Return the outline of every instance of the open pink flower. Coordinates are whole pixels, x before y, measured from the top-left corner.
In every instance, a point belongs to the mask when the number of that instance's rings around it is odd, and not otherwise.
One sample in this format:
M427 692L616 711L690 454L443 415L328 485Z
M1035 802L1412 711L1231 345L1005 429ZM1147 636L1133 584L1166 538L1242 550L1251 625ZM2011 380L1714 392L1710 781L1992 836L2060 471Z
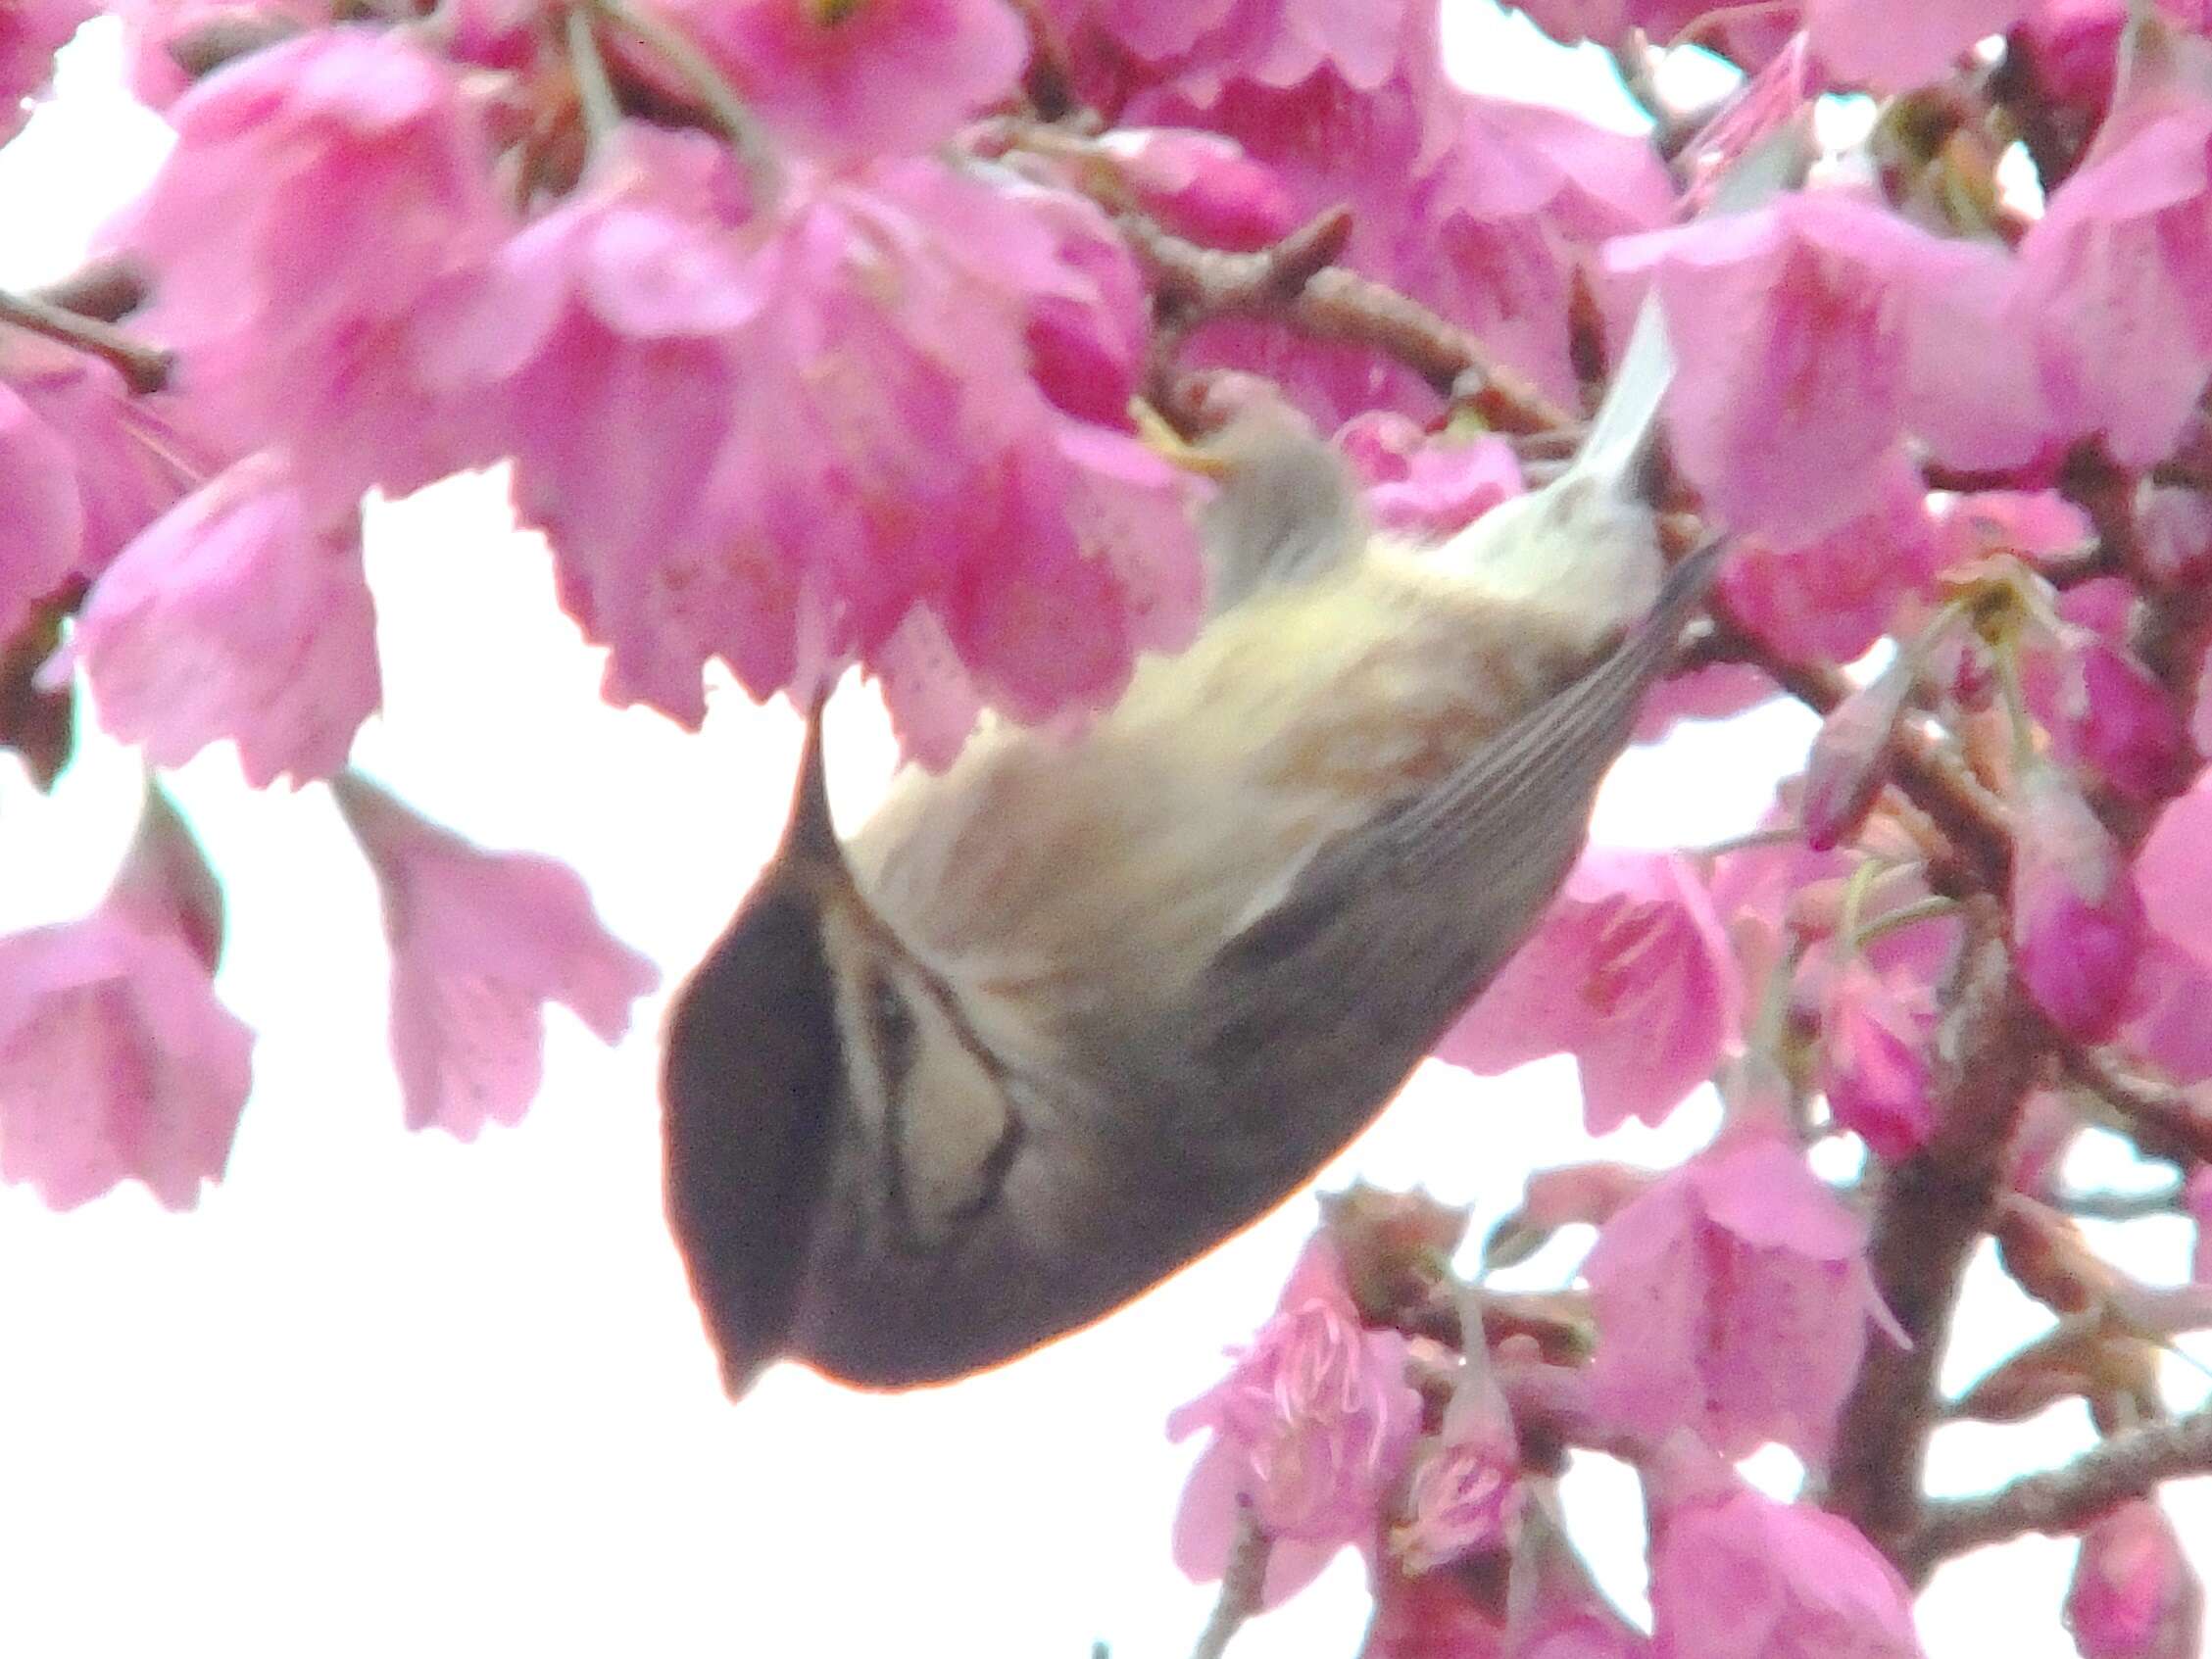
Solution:
M632 1002L655 988L658 970L601 927L581 879L564 865L540 855L489 854L422 818L381 789L350 771L333 779L333 792L378 881L393 956L391 1037L409 1128L441 1127L467 1141L488 1122L516 1123L536 1094L542 1072L545 1002L565 1003L601 1040L614 1044L627 1030Z
M1806 1503L1783 1504L1752 1489L1688 1435L1678 1435L1664 1447L1657 1468L1647 1474L1657 1500L1650 1587L1657 1659L1821 1659L1845 1652L1857 1659L1922 1659L1909 1591L1893 1566L1849 1523Z
M1009 92L1028 52L1019 17L1004 0L662 0L660 5L730 74L737 89L778 135L824 159L851 162L885 153L922 151L950 136L964 119Z
M1873 464L1889 474L1882 496L1870 510L1806 543L1779 543L1770 537L1749 537L1728 558L1719 584L1735 615L1763 641L1793 660L1853 661L1885 634L1905 600L1926 593L1935 572L1934 546L1923 491L1909 466L1882 462Z
M188 831L160 794L151 791L137 839L106 900L82 920L0 938L0 1179L31 1182L56 1209L79 1205L126 1179L139 1179L171 1209L194 1205L203 1182L221 1179L250 1085L251 1032L216 1000L211 982L221 941L220 892Z
M2145 1498L2124 1503L2098 1520L2085 1533L2065 1605L2065 1621L2084 1659L2198 1659L2203 1651L2204 1590L2170 1518L2155 1499Z
M372 602L364 576L358 512L349 508L322 521L278 459L264 455L238 464L172 509L137 537L93 586L69 643L42 676L49 680L81 663L93 685L103 724L118 736L142 744L154 764L177 766L211 742L234 739L247 780L259 788L287 773L297 782L327 776L343 764L356 731L380 698Z
M1961 399L1989 384L1979 366L2018 358L1996 331L2010 292L2010 267L1991 249L1932 237L1882 207L1834 190L1791 195L1755 211L1623 239L1607 249L1608 268L1625 274L1650 271L1681 368L1668 396L1670 433L1679 462L1714 512L1732 526L1798 543L1821 537L1879 508L1895 487L1901 436L1914 430L1962 465L2023 462L2040 443L2040 409L2018 396L1961 408ZM1973 378L1953 372L1962 354L1977 364Z
M1729 945L1703 887L1688 864L1672 854L1595 847L1585 854L1533 936L1436 1048L1438 1056L1482 1075L1495 1075L1555 1051L1574 1053L1582 1077L1587 1124L1595 1135L1607 1132L1632 1116L1655 1124L1708 1077L1739 1033L1741 999Z
M2212 101L2175 75L2154 73L2121 95L2081 167L2056 188L2020 247L2024 304L2040 327L2046 393L2066 430L2101 435L2114 458L2128 466L2148 465L2168 454L2212 375Z
M1863 1255L1866 1226L1806 1168L1799 1152L1778 1136L1749 1132L1719 1144L1665 1177L1607 1220L1585 1265L1599 1336L1591 1385L1593 1408L1635 1432L1658 1439L1677 1427L1693 1429L1724 1456L1742 1456L1770 1439L1790 1445L1814 1465L1825 1461L1837 1413L1858 1370L1872 1323L1903 1341L1875 1288Z
M294 439L297 476L321 509L346 508L371 482L398 494L492 457L466 444L467 405L434 400L418 374L417 322L433 300L467 281L513 222L493 187L489 150L456 70L405 30L344 25L321 28L246 56L195 84L172 109L178 143L116 234L152 271L155 300L133 321L135 331L178 350L177 387L207 409L242 450Z
M1143 287L1103 215L1074 198L1011 181L1004 189L921 158L840 175L798 170L768 220L756 222L725 144L634 124L603 147L588 184L508 245L472 300L437 324L436 373L457 388L480 386L515 455L516 507L552 539L564 603L593 639L609 644L608 696L651 703L690 725L703 718L702 665L722 657L752 694L809 696L856 659L877 672L908 749L934 765L949 761L985 703L1028 722L1111 702L1142 651L1183 644L1197 624L1204 582L1179 477L1126 428L1126 404L1143 365Z
M1306 1586L1348 1544L1372 1549L1384 1497L1402 1472L1420 1423L1420 1398L1405 1379L1406 1340L1396 1332L1363 1329L1331 1244L1317 1236L1294 1269L1275 1312L1219 1386L1169 1416L1171 1439L1207 1428L1215 1437L1191 1473L1175 1521L1174 1551L1177 1564L1196 1581L1219 1578L1226 1567L1244 1510L1273 1541L1262 1599L1273 1606Z

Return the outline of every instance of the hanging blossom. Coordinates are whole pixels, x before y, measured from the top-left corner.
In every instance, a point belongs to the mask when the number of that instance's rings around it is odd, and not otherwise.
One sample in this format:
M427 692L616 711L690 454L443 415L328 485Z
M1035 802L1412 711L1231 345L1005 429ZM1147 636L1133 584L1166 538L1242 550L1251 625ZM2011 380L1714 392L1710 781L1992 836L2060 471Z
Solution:
M1552 1052L1572 1052L1581 1075L1587 1124L1593 1134L1606 1133L1631 1117L1656 1124L1708 1077L1740 1034L1741 998L1731 950L1702 885L1687 863L1675 855L1594 847L1586 852L1537 929L1496 980L1438 1044L1437 1056L1482 1075L1496 1075Z
M1272 1541L1261 1601L1274 1606L1308 1585L1347 1544L1372 1551L1385 1496L1402 1474L1420 1423L1420 1397L1405 1379L1407 1341L1397 1332L1363 1329L1332 1244L1317 1236L1296 1264L1275 1312L1219 1386L1170 1415L1167 1433L1176 1440L1204 1428L1214 1437L1190 1475L1176 1518L1173 1548L1178 1565L1195 1580L1218 1579L1226 1569L1244 1514Z
M2066 431L2101 435L2112 458L2129 466L2150 465L2170 452L2212 376L2212 77L2157 24L2144 25L2121 89L2081 166L2050 194L2044 213L2020 243L2024 305L2039 326L2044 391Z
M1987 246L1939 239L1853 193L1840 189L1789 195L1756 210L1615 241L1606 251L1608 267L1621 274L1650 273L1680 366L1668 394L1669 428L1678 460L1715 516L1729 526L1799 544L1830 533L1878 508L1892 494L1908 432L1957 465L2020 464L2041 449L2048 417L2026 367L2008 384L2005 366L2022 362L2006 332L2016 276L2006 259Z
M1142 650L1177 647L1196 629L1203 584L1179 477L1126 429L1146 330L1137 274L1101 215L1077 199L1008 180L996 184L926 160L886 163L852 177L800 171L766 220L755 220L728 148L703 136L627 126L602 147L587 185L508 243L467 305L439 317L428 364L456 400L471 392L515 458L517 508L553 541L565 606L610 653L608 694L618 702L647 701L691 725L703 717L702 664L720 656L754 694L810 695L855 659L876 671L909 750L934 765L949 760L986 702L1027 722L1113 701Z
M372 603L364 572L359 510L347 508L322 520L281 458L265 453L238 464L172 509L133 540L86 595L69 642L39 677L47 685L63 684L74 665L85 668L106 730L142 746L155 765L179 766L208 744L234 739L246 780L258 789L288 773L295 783L330 776L344 764L355 734L381 699Z
M188 829L160 792L150 788L138 834L106 899L80 920L0 938L0 1179L31 1183L54 1208L74 1208L129 1178L141 1181L172 1210L196 1204L203 1183L221 1179L249 1090L252 1033L215 999L212 978L221 951L222 925L221 892Z
M609 1045L628 1030L631 1002L653 991L659 976L652 964L604 931L580 878L546 856L487 853L427 820L359 774L346 772L333 781L334 795L377 880L393 960L390 1030L408 1126L419 1130L433 1125L469 1140L487 1123L516 1123L536 1094L542 1073L545 1002L561 1000Z
M173 383L236 453L277 443L290 450L294 475L319 511L342 512L370 484L401 494L499 453L470 447L467 404L433 396L420 374L420 325L468 287L515 221L494 188L487 135L457 70L404 30L344 24L311 32L243 57L195 84L169 112L178 138L158 175L110 235L151 273L154 301L133 317L132 330L178 353Z
M1650 1574L1656 1659L1817 1659L1843 1653L1858 1659L1922 1659L1908 1589L1894 1567L1848 1522L1806 1503L1782 1504L1752 1489L1688 1432L1670 1438L1645 1478L1656 1508Z
M1873 1325L1900 1343L1905 1340L1877 1293L1864 1256L1866 1226L1804 1166L1802 1156L1778 1133L1745 1129L1669 1173L1606 1221L1585 1266L1599 1339L1591 1384L1593 1408L1630 1430L1657 1440L1677 1427L1690 1428L1724 1455L1743 1456L1770 1439L1789 1444L1815 1466L1825 1461L1838 1411L1852 1385Z
M729 77L736 91L784 141L833 163L852 163L890 153L923 151L949 137L968 116L1009 95L1029 50L1020 18L1005 0L656 0L656 7L681 27Z

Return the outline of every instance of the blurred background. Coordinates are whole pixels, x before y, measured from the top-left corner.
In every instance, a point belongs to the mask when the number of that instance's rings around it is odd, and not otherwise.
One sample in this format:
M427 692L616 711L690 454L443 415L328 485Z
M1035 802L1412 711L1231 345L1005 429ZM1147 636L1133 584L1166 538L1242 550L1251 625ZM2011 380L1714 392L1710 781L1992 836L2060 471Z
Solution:
M553 1009L544 1093L523 1124L469 1145L405 1132L384 1043L386 960L371 882L322 789L255 795L224 749L177 773L174 790L227 884L231 932L219 991L258 1032L254 1090L226 1179L189 1215L167 1214L135 1185L59 1217L24 1189L0 1189L0 1652L27 1654L954 1654L1012 1659L1153 1659L1186 1652L1214 1597L1171 1565L1168 1527L1198 1442L1168 1443L1165 1415L1219 1378L1224 1348L1264 1318L1316 1211L1303 1195L1120 1315L1000 1372L930 1393L863 1397L783 1368L738 1408L724 1400L661 1217L654 1073L664 996L719 930L776 837L799 735L795 716L721 685L702 734L598 702L599 659L556 608L543 544L514 530L496 480L470 476L372 512L369 544L386 693L355 760L426 812L489 847L550 852L584 873L610 928L662 965L664 988L614 1050ZM1476 1210L1475 1239L1515 1202L1528 1170L1591 1156L1569 1060L1486 1082L1432 1065L1320 1182L1426 1188ZM97 224L151 173L168 129L120 91L118 40L98 23L64 56L59 97L0 158L0 284L28 286L73 269ZM131 832L139 786L135 756L92 735L50 802L0 756L0 930L73 917L98 900ZM1643 845L1702 844L1749 826L1810 734L1809 719L1783 705L1631 755L1606 788L1598 834ZM2032 1538L1946 1569L1921 1606L1930 1653L2059 1659L2073 1650L2057 1622L2072 1543ZM1563 52L1486 2L1446 0L1454 71L1479 89L1564 102L1624 127L1638 122L1601 55ZM1639 1489L1626 1468L1585 1456L1566 1482L1570 1521L1609 1591L1645 1620ZM1368 1612L1362 1565L1348 1551L1317 1586L1238 1638L1245 1659L1352 1655ZM2092 1434L2078 1403L2015 1429L1950 1428L1937 1439L1936 1483L1964 1493L2087 1446ZM1944 1375L1954 1390L2049 1323L1985 1261ZM878 710L852 685L832 710L833 794L847 822L865 812L893 758ZM2187 1276L2186 1223L2089 1224L2117 1262L2153 1283ZM1700 1097L1664 1127L1609 1136L1601 1156L1671 1163L1710 1135L1718 1110ZM2069 1169L2083 1185L2156 1185L2114 1142L2092 1136ZM2212 1483L2171 1488L2173 1513L2212 1573ZM1503 1284L1561 1285L1589 1240L1575 1229ZM1795 1460L1770 1447L1745 1472L1774 1492L1794 1490ZM2204 1374L2180 1356L2168 1360L2177 1404L2203 1397Z

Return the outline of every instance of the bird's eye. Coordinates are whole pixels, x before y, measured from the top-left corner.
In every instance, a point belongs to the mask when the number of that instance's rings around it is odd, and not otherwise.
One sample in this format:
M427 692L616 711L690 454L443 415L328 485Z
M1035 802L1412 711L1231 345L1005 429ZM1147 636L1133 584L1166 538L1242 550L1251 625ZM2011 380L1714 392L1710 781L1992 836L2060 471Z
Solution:
M886 1087L895 1089L902 1083L912 1062L916 1025L910 1004L886 973L879 968L870 970L865 991L868 1027Z

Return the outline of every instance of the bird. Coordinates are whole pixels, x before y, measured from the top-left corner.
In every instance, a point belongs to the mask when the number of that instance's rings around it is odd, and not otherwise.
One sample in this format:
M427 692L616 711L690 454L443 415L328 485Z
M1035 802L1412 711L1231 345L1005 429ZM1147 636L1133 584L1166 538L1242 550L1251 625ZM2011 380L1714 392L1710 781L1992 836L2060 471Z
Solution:
M1656 300L1647 297L1606 396L1560 475L1433 543L1377 533L1344 457L1279 395L1225 394L1180 457L1214 484L1198 517L1212 609L1188 648L1141 661L1121 698L1074 738L991 720L942 772L905 766L869 819L842 838L827 805L819 705L810 715L784 836L727 928L670 1001L661 1069L666 1215L726 1391L740 1398L768 1365L790 1358L843 1385L884 1391L946 1383L1000 1364L1106 1316L1278 1205L1365 1126L1531 933L1581 852L1596 792L1708 588L1724 545L1717 537L1668 567L1655 506L1667 479L1660 407L1675 366ZM1803 175L1802 125L1741 158L1709 211L1739 212Z

